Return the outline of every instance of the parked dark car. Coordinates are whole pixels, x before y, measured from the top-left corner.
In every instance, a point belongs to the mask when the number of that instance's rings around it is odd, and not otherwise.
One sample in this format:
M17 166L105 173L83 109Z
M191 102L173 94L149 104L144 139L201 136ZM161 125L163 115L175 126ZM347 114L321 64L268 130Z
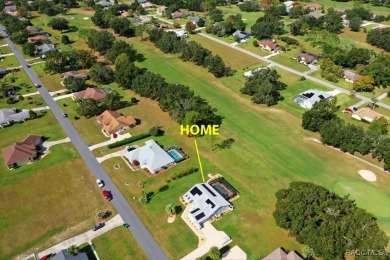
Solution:
M96 224L92 229L94 231L96 231L101 228L106 224L103 223L98 223L100 224Z

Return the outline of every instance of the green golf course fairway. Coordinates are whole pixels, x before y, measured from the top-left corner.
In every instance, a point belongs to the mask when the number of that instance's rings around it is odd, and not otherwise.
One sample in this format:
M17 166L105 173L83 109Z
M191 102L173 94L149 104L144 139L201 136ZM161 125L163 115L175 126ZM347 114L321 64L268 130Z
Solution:
M168 82L185 84L211 103L224 118L220 131L220 139L232 138L236 141L230 149L211 151L209 137L198 138L198 142L201 155L214 163L225 172L225 177L241 194L240 198L234 202L235 210L214 223L217 228L226 232L247 252L250 259L257 258L266 255L277 247L283 246L291 250L303 248L286 231L277 227L272 216L276 200L274 195L277 190L286 188L291 181L309 181L333 190L335 181L340 180L347 184L359 185L359 189L337 190L342 195L349 191L352 199L357 200L358 205L379 217L388 214L383 210L390 204L390 176L329 148L305 139L311 135L319 139L319 135L303 130L301 126L301 117L296 112L290 113L291 99L285 99L279 106L269 108L262 105L253 104L248 98L237 92L237 84L243 84L233 78L216 79L205 69L188 62L183 62L175 56L164 54L151 44L134 40L130 41L147 58L138 65L146 68L153 72L160 73ZM361 178L357 172L361 169L369 169L377 174L378 180L374 187L369 183L360 182ZM287 91L302 84L293 76L284 73L282 79L286 82L291 81ZM378 224L389 235L390 233L390 219L382 217ZM366 189L375 199L375 207L370 199L364 199L361 192ZM304 81L308 86L317 84Z

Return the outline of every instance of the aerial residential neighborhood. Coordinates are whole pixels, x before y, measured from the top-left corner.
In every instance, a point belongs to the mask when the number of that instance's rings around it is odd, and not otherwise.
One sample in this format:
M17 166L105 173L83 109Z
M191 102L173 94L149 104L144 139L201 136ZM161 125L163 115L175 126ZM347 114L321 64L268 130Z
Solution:
M2 195L0 203L0 259L74 259L229 260L388 259L390 255L390 53L390 10L387 1L265 1L245 1L91 0L0 0L0 191Z

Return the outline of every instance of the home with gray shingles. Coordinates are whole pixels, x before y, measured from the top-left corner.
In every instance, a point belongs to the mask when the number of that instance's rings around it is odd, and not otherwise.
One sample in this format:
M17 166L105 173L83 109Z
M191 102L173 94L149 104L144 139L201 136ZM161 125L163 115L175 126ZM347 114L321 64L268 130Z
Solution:
M38 55L44 58L46 53L50 51L58 51L58 48L53 44L41 44L43 45L39 46L37 51Z
M164 169L166 169L170 166L175 164L175 160L163 149L153 140L149 140L145 142L145 145L129 152L126 152L124 156L125 156L133 165L135 161L138 161L141 168L149 170L151 173L155 174Z
M29 118L30 118L29 111L27 110L18 111L16 108L2 108L4 109L0 109L0 128L11 124L14 122L20 122L24 121Z
M191 22L196 25L198 25L196 24L200 21L200 17L196 16L195 16L191 18Z
M261 259L264 260L302 260L304 259L295 252L296 251L291 251L287 254L284 250L284 249L279 247L279 248L276 249L268 255L265 257Z
M79 252L75 255L71 255L67 254L67 250L65 249L55 254L54 256L49 259L54 260L87 260L89 259L86 253L84 252Z
M225 212L233 210L233 205L219 194L210 184L206 183L201 183L193 186L182 198L187 203L190 208L188 212L188 217L193 224L199 229L202 228L204 223L211 219L218 218Z
M343 72L345 81L352 83L355 83L353 82L363 76L356 73L352 70L348 69L343 69Z
M6 68L0 68L0 76L3 76L9 73L9 70Z
M233 34L233 37L235 37L239 40L237 41L242 41L247 39L250 38L251 34L249 32L237 30L237 32L236 30Z
M97 2L96 5L99 5L103 7L104 8L109 7L113 5L113 3L108 1L99 1L101 2Z

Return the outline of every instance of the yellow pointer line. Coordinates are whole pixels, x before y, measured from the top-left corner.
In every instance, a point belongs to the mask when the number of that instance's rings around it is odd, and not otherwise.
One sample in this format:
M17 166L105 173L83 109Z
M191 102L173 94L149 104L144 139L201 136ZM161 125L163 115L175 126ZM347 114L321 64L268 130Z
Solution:
M194 141L197 154L198 158L198 160L202 176L203 182L205 182L203 170L201 162L199 153L196 139L194 137Z

